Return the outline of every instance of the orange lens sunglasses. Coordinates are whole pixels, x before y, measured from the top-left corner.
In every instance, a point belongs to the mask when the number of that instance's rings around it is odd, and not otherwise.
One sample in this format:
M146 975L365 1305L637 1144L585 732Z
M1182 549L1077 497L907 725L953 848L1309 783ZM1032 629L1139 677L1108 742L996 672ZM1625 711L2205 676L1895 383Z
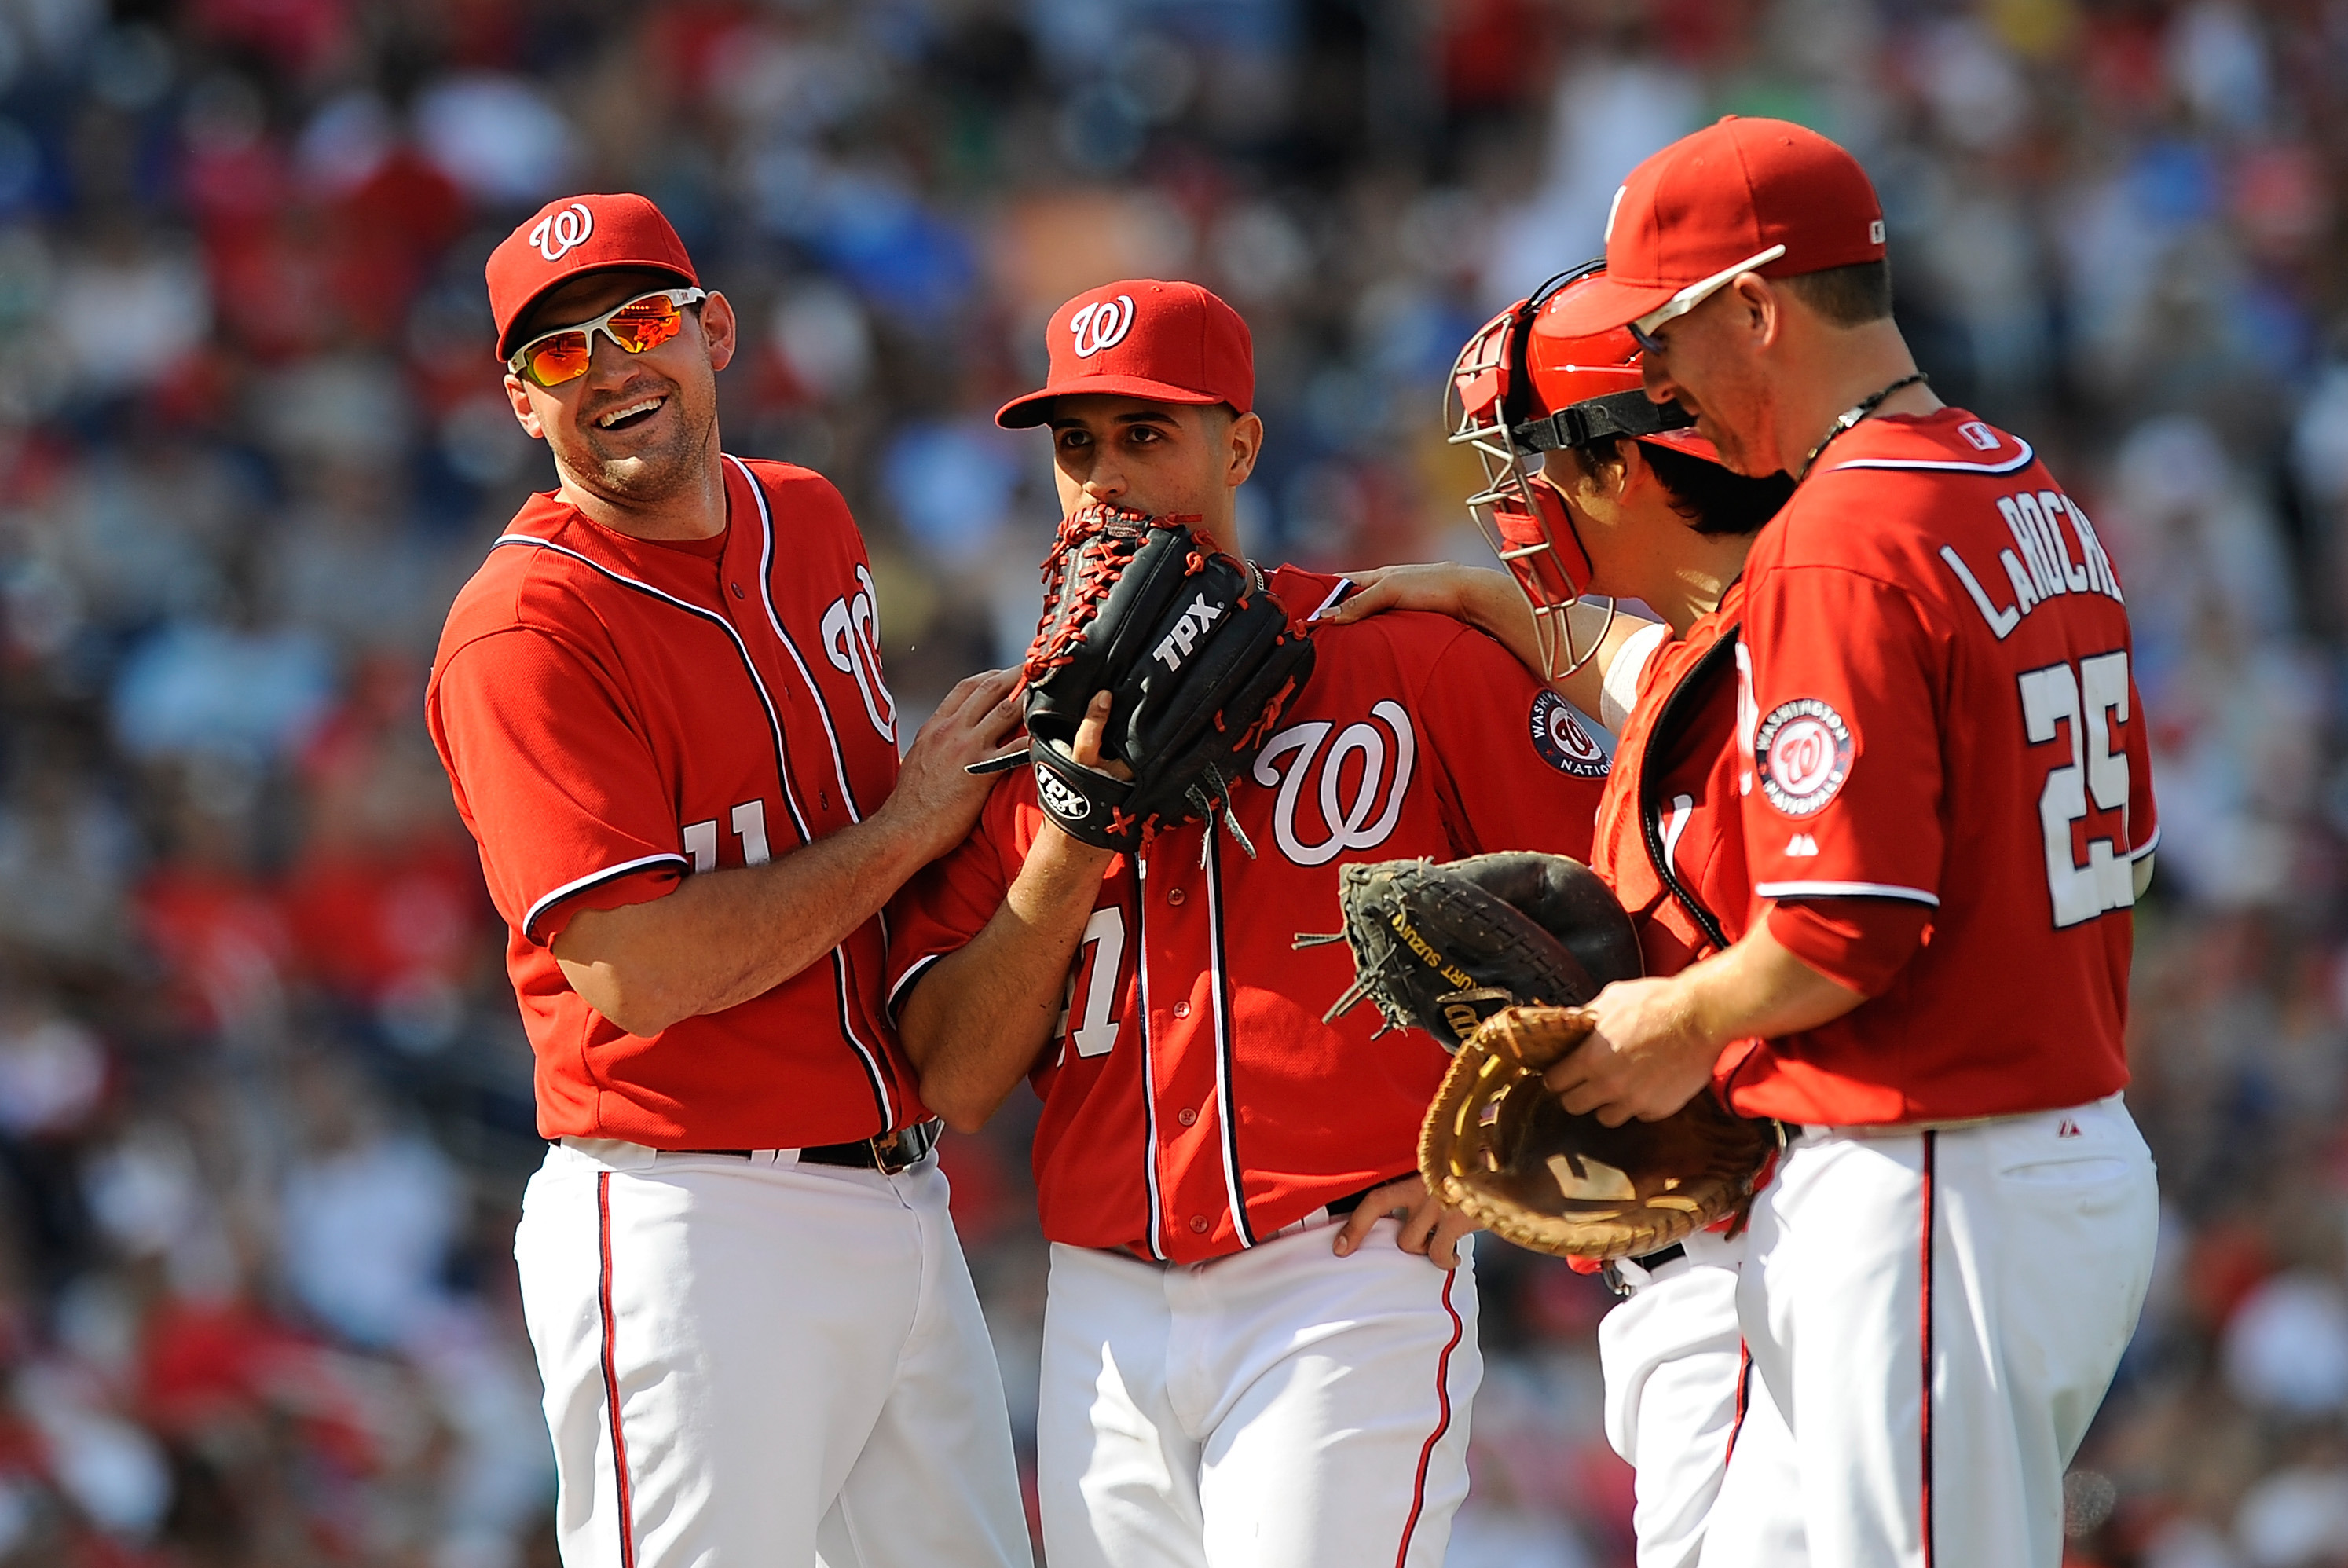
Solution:
M628 355L639 355L673 339L681 331L683 308L706 299L705 291L694 287L657 291L626 302L600 317L542 335L523 346L507 362L510 371L550 389L582 377L591 366L593 335L600 330Z

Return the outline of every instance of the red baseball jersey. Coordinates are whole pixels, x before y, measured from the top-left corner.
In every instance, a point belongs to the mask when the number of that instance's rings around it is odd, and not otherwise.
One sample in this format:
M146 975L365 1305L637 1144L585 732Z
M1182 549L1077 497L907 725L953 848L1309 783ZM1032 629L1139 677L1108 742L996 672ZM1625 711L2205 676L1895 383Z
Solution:
M1031 1076L1045 1103L1033 1150L1044 1232L1055 1241L1188 1264L1246 1249L1334 1200L1415 1170L1420 1120L1449 1060L1440 1045L1416 1030L1387 1030L1366 1001L1330 1023L1322 1017L1354 978L1344 944L1294 949L1297 935L1339 931L1339 867L1350 862L1530 847L1585 857L1607 759L1591 731L1496 642L1445 616L1392 612L1356 624L1319 626L1315 671L1231 799L1256 858L1196 823L1162 834L1139 856L1112 862L1076 957L1066 1014ZM891 1000L898 1005L932 963L971 940L994 914L1045 820L1025 769L999 783L970 841L914 880L892 908ZM1341 580L1284 568L1271 582L1283 603L1319 611L1345 591Z
M508 965L534 1049L539 1130L685 1149L804 1147L870 1136L925 1117L881 1005L886 937L877 916L799 975L754 999L640 1038L610 1024L568 985L550 946L573 914L659 899L692 872L757 864L856 821L885 800L896 779L895 709L881 678L871 578L860 535L839 493L819 475L787 465L726 459L728 529L719 539L682 544L642 541L604 529L551 492L531 497L454 603L427 694L427 719L480 854L492 900L509 926Z
M2146 722L2131 669L2131 639L2119 583L2089 521L2022 441L1952 407L1928 417L1868 420L1839 438L1756 542L1746 573L1750 695L1738 737L1745 768L1744 833L1755 894L1764 900L1860 897L1911 901L1933 910L1926 940L1886 990L1838 1022L1754 1052L1730 1080L1735 1108L1803 1123L1882 1124L2024 1112L2082 1103L2118 1090L2127 1079L2122 1037L2132 938L2132 863L2157 841Z
M1738 632L1745 593L1741 581L1730 586L1717 609L1693 624L1684 637L1651 645L1632 683L1609 671L1608 686L1630 686L1637 694L1623 722L1600 809L1591 864L1615 892L1638 930L1647 975L1668 975L1742 937L1752 901L1742 838L1736 732Z

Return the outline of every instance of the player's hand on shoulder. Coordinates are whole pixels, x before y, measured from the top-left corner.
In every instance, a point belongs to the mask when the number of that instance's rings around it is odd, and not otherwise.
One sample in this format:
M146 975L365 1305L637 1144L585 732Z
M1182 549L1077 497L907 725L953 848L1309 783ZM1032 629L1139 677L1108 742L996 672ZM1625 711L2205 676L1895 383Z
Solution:
M922 833L933 854L945 852L969 833L994 782L994 774L973 775L966 766L997 755L1018 731L1022 719L1020 670L1014 668L977 673L957 684L922 727L901 761L898 782L887 808L910 819Z
M1368 1238L1378 1220L1394 1216L1401 1221L1395 1242L1401 1251L1425 1256L1437 1267L1448 1271L1458 1264L1457 1243L1479 1226L1461 1212L1445 1207L1427 1188L1423 1179L1415 1173L1371 1191L1346 1221L1333 1242L1333 1251L1339 1256L1351 1255Z
M1586 1007L1597 1019L1597 1026L1570 1054L1546 1072L1544 1081L1571 1112L1594 1115L1607 1126L1619 1126L1631 1119L1657 1120L1671 1116L1708 1088L1717 1050L1701 1031L1684 988L1668 979L1643 978L1609 984Z
M1390 610L1421 610L1443 614L1475 623L1475 611L1495 593L1505 595L1514 591L1509 579L1500 572L1447 562L1392 566L1348 573L1355 591L1321 618L1335 624L1352 624Z

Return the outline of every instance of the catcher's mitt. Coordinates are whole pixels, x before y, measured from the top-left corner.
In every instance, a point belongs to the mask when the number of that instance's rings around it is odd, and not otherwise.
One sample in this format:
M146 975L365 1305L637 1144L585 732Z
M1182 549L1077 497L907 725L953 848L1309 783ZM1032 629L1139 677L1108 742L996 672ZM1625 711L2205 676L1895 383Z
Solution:
M1312 640L1253 572L1189 527L1195 518L1159 518L1095 504L1067 517L1044 565L1045 609L1025 665L1029 757L1043 807L1074 837L1098 847L1134 851L1163 829L1218 812L1249 854L1254 851L1229 818L1227 788L1244 774L1313 668ZM1103 689L1113 695L1101 758L1131 769L1130 781L1076 761L1073 738L1092 698Z
M1641 954L1632 924L1605 884L1583 864L1562 856L1509 851L1439 864L1422 859L1342 866L1339 899L1357 979L1327 1016L1332 1019L1365 997L1375 1001L1391 1026L1417 1026L1454 1051L1473 1035L1481 1020L1512 1003L1586 1003L1607 982L1641 974Z
M1650 1253L1745 1207L1774 1138L1768 1124L1734 1117L1705 1092L1671 1118L1613 1128L1567 1110L1540 1076L1580 1043L1593 1025L1579 1007L1610 982L1637 976L1643 965L1634 930L1611 892L1588 868L1563 857L1509 851L1441 864L1414 860L1344 867L1339 895L1357 976L1331 1016L1369 996L1393 1026L1418 1026L1457 1055L1422 1126L1419 1168L1432 1192L1508 1240L1536 1250L1601 1259ZM1300 945L1338 938L1299 937Z
M1653 1253L1730 1214L1742 1215L1774 1141L1772 1124L1735 1117L1704 1091L1671 1117L1610 1128L1590 1116L1573 1114L1541 1083L1541 1073L1577 1047L1594 1026L1591 1016L1577 1007L1510 1006L1485 1022L1457 1056L1421 1127L1421 1173L1436 1195L1512 1243L1536 1250L1601 1260Z

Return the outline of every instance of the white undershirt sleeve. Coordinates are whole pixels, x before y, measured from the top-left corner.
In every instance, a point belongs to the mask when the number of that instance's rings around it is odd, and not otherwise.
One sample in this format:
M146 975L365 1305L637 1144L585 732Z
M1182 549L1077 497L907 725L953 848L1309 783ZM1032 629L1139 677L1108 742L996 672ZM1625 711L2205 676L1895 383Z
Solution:
M1632 708L1645 664L1670 635L1670 626L1661 623L1650 624L1626 640L1607 669L1601 686L1600 721L1606 728L1619 736Z

